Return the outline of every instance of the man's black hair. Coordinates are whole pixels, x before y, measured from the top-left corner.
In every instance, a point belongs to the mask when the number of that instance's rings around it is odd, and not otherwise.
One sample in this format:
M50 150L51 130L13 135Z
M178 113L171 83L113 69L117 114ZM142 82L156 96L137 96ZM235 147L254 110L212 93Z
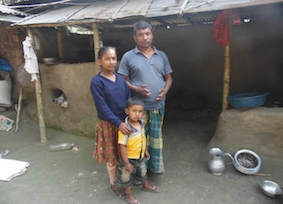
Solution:
M145 21L139 21L135 23L133 27L133 32L135 36L137 30L143 29L147 29L148 28L152 31L153 29L151 24Z
M127 106L128 107L135 105L139 105L144 106L144 104L143 100L139 99L141 98L134 97L132 97L128 99Z

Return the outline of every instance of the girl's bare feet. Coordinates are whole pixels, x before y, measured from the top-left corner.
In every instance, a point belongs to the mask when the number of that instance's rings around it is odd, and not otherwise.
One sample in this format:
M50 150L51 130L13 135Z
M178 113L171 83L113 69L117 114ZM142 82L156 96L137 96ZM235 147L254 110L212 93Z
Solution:
M126 195L125 194L122 189L121 190L118 186L114 185L111 185L111 189L118 197L122 198Z

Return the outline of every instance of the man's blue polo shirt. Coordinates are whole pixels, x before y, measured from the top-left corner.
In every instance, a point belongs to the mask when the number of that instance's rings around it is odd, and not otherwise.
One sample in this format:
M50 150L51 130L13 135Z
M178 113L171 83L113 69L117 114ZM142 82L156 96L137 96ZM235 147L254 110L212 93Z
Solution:
M143 98L145 105L145 110L150 110L163 108L165 104L165 96L162 101L156 101L157 96L158 97L160 89L165 88L165 80L164 76L171 73L172 71L168 58L165 53L161 51L154 48L154 53L150 60L141 52L136 48L125 53L122 58L119 68L118 73L123 75L128 76L130 83L136 86L140 86L145 84L152 94L148 97L144 97L132 91L132 96L138 96Z

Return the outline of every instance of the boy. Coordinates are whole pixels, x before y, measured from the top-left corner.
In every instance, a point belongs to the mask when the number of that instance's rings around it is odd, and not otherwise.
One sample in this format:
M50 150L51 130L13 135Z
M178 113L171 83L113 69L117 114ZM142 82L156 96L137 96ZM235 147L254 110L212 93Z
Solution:
M128 116L125 122L131 127L132 131L129 135L125 135L120 130L118 133L118 141L122 162L119 166L115 183L119 186L125 189L125 198L128 203L133 204L137 204L141 203L133 196L131 189L131 185L135 179L142 182L142 186L144 190L149 192L160 193L159 187L150 185L147 180L146 176L147 166L146 168L145 157L148 161L150 159L150 155L146 149L146 140L144 126L142 120L144 109L144 105L143 101L136 98L129 98L125 111Z

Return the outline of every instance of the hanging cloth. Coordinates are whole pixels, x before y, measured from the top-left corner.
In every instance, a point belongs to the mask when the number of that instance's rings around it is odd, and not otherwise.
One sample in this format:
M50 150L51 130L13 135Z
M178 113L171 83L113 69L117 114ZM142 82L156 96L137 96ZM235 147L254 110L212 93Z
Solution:
M229 15L228 11L223 11L218 15L216 20L213 25L213 36L217 43L221 46L225 46L229 44L230 43L229 34L230 36L229 21Z
M31 73L31 81L37 80L37 76L35 75L39 73L39 68L36 54L35 53L32 44L32 40L28 35L25 40L23 42L24 57L25 61L24 68L30 75Z

